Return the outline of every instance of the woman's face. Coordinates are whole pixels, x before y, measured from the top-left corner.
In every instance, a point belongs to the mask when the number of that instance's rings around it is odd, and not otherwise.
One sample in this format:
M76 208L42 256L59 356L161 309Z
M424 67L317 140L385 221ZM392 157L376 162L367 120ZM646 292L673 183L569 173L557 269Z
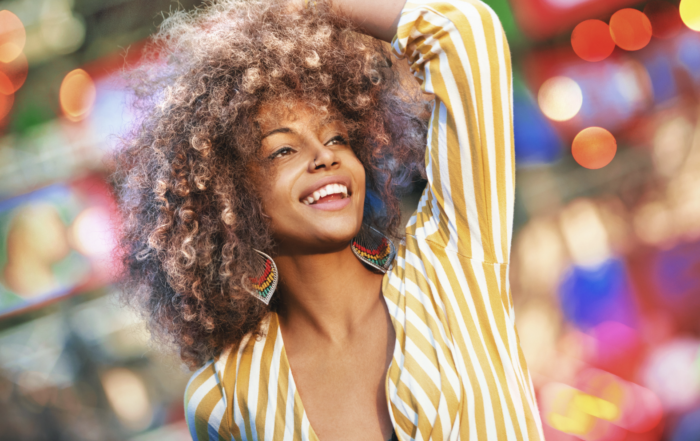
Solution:
M273 181L263 185L262 197L264 213L269 217L273 234L278 246L278 252L286 254L313 253L334 251L346 246L359 230L362 222L365 193L365 172L363 166L350 147L347 129L338 114L320 114L302 103L290 105L271 103L261 107L259 122L262 135L261 157L271 162Z

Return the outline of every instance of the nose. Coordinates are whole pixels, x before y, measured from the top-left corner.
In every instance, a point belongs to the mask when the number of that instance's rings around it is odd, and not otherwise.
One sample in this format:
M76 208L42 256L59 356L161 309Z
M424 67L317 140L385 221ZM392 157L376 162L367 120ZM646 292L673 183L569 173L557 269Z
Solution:
M313 172L323 170L328 170L336 168L340 165L340 161L335 151L327 146L322 144L320 143L316 143L315 147L312 151L312 159L309 163L309 172Z

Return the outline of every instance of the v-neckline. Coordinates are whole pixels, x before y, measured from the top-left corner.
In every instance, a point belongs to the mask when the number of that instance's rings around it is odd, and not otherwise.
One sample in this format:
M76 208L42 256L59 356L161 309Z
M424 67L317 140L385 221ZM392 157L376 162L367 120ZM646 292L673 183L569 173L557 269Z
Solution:
M276 327L276 338L280 340L280 362L287 365L289 370L288 375L288 379L292 381L294 395L298 395L303 417L305 417L309 423L309 440L321 441L314 430L305 408L301 394L298 388L292 371L292 367L287 356L286 349L278 315L276 312L272 312L268 326L272 325L273 320ZM390 380L388 374L391 369L395 359L394 354L399 346L399 342L396 336L399 335L390 314L390 321L395 333L394 349L392 353L392 358L385 375L385 382L384 386L386 392L387 406L390 418L392 422L392 428L394 425L394 418L392 412L388 385ZM388 270L382 280L382 297L388 310L390 306L386 297L384 287L385 279L389 274ZM387 441L391 441L394 439L398 439L395 428L392 437ZM270 331L268 327L268 336Z
M288 383L290 380L293 387L293 392L292 397L298 395L302 413L302 422L304 416L309 422L309 439L312 440L321 441L320 440L315 431L308 416L300 393L297 387L292 370L292 367L287 356L286 349L280 323L279 317L276 312L272 312L270 322L274 321L274 325L276 326L276 338L280 340L280 364L288 366ZM269 329L268 334L269 336Z

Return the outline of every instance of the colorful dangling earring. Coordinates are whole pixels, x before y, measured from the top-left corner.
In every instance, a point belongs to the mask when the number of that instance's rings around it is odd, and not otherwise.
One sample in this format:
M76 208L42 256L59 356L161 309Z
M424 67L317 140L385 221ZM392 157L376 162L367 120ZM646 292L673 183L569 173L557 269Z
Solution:
M391 240L373 227L363 226L357 236L352 240L351 245L352 251L361 261L374 268L384 273L388 270L396 254L396 248Z
M257 276L249 278L253 289L252 294L266 305L268 305L277 286L279 277L276 265L270 256L258 250L254 249L258 255L259 259L256 261L254 266L256 270Z

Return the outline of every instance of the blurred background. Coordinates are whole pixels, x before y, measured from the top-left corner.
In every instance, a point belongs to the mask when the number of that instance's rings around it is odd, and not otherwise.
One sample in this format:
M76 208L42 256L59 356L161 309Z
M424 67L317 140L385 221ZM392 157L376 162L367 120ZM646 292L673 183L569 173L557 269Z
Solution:
M518 329L536 389L547 441L632 441L700 441L700 0L486 0L502 19L513 52L517 189L511 277ZM128 94L118 74L126 63L137 65L143 43L171 9L197 7L197 0L0 0L0 440L134 440L189 440L181 401L189 374L176 357L151 346L141 319L116 303L109 255L115 241L114 202L105 155L130 123Z

